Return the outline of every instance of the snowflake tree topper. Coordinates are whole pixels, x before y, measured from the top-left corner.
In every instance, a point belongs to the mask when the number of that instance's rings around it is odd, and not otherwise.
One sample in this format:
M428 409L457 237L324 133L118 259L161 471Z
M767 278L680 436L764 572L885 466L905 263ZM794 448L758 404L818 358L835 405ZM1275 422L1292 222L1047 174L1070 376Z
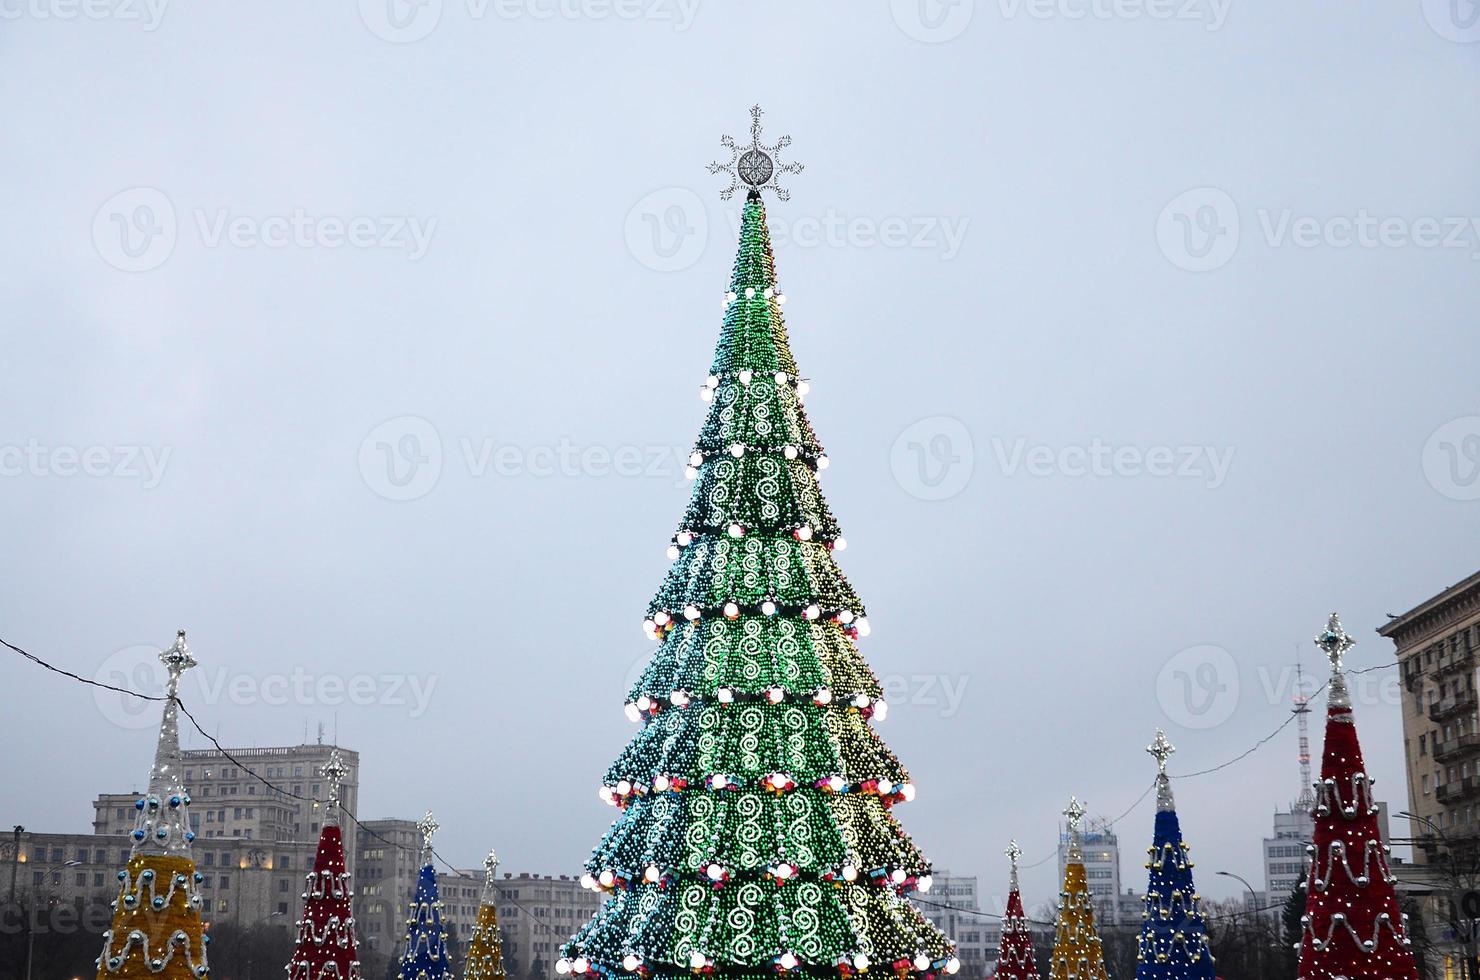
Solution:
M781 201L789 200L789 192L778 184L778 176L799 173L805 168L799 163L782 163L779 158L780 151L792 143L789 135L782 135L775 144L767 146L761 142L761 107L757 105L751 107L751 140L749 146L741 146L729 135L722 136L721 144L733 153L729 163L713 162L707 166L711 174L728 174L732 182L720 192L722 200L729 200L742 185L755 193L771 189Z

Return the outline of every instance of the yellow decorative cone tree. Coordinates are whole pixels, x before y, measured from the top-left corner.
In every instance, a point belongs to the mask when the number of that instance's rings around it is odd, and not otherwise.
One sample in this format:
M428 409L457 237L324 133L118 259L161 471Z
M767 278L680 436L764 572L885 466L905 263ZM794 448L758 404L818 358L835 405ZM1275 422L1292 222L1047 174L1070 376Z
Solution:
M1055 939L1051 957L1050 980L1108 980L1101 943L1094 921L1094 908L1088 890L1084 864L1080 824L1088 810L1075 798L1071 797L1070 806L1063 812L1068 821L1069 847Z
M470 944L464 968L464 980L504 980L506 975L502 957L502 947L495 902L497 855L491 850L484 862L486 874L476 921L472 931Z
M188 795L183 784L178 727L178 681L183 672L196 665L181 629L173 646L159 654L169 674L165 703L147 794L135 802L138 810L128 865L117 874L121 885L110 928L104 935L104 948L98 960L98 980L198 980L209 975L198 890L201 879L192 859Z

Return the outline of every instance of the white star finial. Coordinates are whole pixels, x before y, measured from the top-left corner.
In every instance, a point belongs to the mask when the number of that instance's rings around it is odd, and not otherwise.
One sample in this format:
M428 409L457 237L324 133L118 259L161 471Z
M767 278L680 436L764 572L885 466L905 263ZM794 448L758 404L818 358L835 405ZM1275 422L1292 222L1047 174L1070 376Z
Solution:
M1146 752L1156 759L1160 774L1165 775L1168 761L1171 755L1175 753L1176 749L1167 738L1163 730L1158 727L1154 741L1146 748Z
M757 104L751 108L751 141L749 147L742 147L728 134L721 138L721 144L732 152L732 159L727 163L713 162L707 166L711 174L728 174L732 180L729 186L721 190L721 198L728 201L742 185L755 195L765 190L772 190L780 201L789 200L789 193L776 182L779 175L800 173L804 169L802 163L780 163L779 152L791 144L790 136L783 136L773 145L767 146L761 142L761 108Z
M417 825L417 829L421 833L423 845L423 863L430 863L431 859L433 837L440 827L429 809Z
M1315 639L1316 645L1321 648L1331 662L1333 672L1342 672L1344 655L1356 642L1342 627L1337 612L1332 612L1329 618L1327 626Z
M159 658L166 668L169 676L168 687L170 697L174 697L178 687L178 679L186 671L198 665L186 642L186 630L180 629L172 646L160 652Z
M1062 813L1068 821L1069 841L1069 847L1067 857L1068 863L1082 863L1083 859L1082 844L1080 825L1088 809L1072 795L1069 805Z
M322 772L329 785L326 819L332 821L337 821L337 812L340 805L339 789L350 771L343 763L340 753L337 748L332 750L327 764L323 767Z

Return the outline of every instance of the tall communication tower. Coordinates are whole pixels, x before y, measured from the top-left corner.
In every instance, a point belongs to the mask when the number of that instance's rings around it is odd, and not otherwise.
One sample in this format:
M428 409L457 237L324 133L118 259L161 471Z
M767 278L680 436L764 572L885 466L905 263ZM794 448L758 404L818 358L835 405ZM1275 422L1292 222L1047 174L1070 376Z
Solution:
M1309 716L1311 711L1303 680L1303 669L1297 660L1297 682L1293 699L1293 712L1296 716L1299 735L1299 759L1301 771L1301 791L1294 806L1295 811L1309 814L1314 812L1316 801L1313 788L1309 728Z

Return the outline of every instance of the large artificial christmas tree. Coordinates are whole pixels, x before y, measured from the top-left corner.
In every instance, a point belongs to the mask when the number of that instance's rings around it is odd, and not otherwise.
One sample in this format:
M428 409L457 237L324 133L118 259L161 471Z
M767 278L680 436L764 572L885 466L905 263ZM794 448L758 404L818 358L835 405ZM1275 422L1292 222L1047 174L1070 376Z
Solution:
M421 866L414 898L410 905L404 951L398 973L399 980L452 980L453 974L450 951L447 946L447 936L442 924L442 904L439 898L437 876L433 862L432 838L439 826L428 811L418 825L422 838Z
M173 645L159 655L169 674L165 702L147 794L137 800L131 852L125 869L117 873L121 885L110 929L104 933L104 948L98 960L98 980L180 980L205 978L209 973L201 913L200 876L191 855L190 798L183 784L178 726L178 687L181 674L196 665L181 629Z
M496 906L496 871L498 864L496 853L491 850L485 861L485 881L464 967L463 980L504 980L506 973L502 958L502 945Z
M1309 872L1298 976L1301 980L1418 980L1405 920L1397 902L1385 844L1381 839L1377 819L1379 812L1364 765L1342 663L1344 654L1354 643L1334 612L1315 642L1331 660L1332 672L1328 687L1328 716Z
M1158 774L1156 780L1157 804L1153 844L1148 850L1149 878L1137 958L1136 980L1215 980L1214 960L1208 946L1205 924L1193 879L1193 864L1183 839L1166 765L1175 749L1159 728L1154 741L1146 750L1157 760Z
M1071 797L1070 805L1064 812L1068 825L1068 851L1056 933L1050 961L1050 980L1108 980L1101 941L1096 928L1093 903L1088 888L1084 862L1081 823L1088 810L1076 799Z
M885 716L880 686L853 643L868 632L862 604L833 560L845 543L818 485L827 460L801 405L807 387L790 350L760 190L776 190L776 175L801 169L775 160L787 139L763 147L757 107L748 147L724 140L734 159L710 169L731 175L725 198L742 185L748 189L719 342L701 396L711 404L689 461L695 490L667 550L673 563L642 624L659 648L627 699L628 715L643 726L607 773L601 793L620 813L591 855L583 881L609 895L600 912L563 947L556 971L607 977L705 975L757 978L780 974L913 976L958 970L953 946L903 895L929 886L929 864L895 819L890 808L915 796L908 774L870 726Z
M1030 930L1020 895L1019 866L1022 851L1015 839L1006 851L1011 865L1010 889L1002 925L997 964L993 974L994 980L1039 980Z
M336 749L322 772L329 785L329 795L313 868L306 874L303 917L297 922L298 936L291 960L286 968L289 980L348 980L361 977L351 900L353 896L345 860L339 816L339 786L348 773Z

